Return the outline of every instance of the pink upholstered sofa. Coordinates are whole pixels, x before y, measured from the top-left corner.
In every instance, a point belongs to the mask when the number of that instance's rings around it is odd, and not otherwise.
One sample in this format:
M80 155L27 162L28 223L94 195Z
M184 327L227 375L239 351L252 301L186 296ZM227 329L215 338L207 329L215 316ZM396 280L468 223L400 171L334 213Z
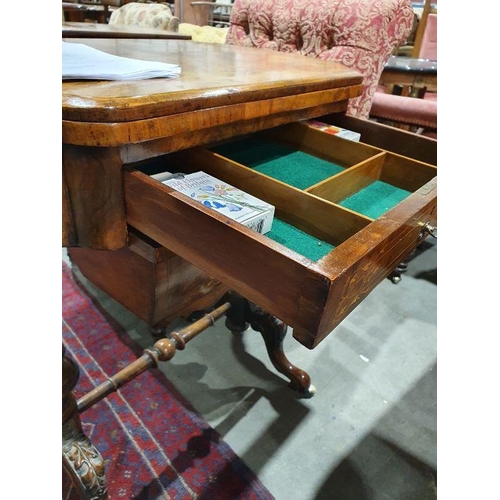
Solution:
M353 116L368 119L373 97L383 68L394 49L406 41L411 32L413 21L413 12L410 0L235 0L232 11L226 43L287 52L297 52L304 55L339 62L360 72L364 78L363 92L361 96L350 101L347 112Z

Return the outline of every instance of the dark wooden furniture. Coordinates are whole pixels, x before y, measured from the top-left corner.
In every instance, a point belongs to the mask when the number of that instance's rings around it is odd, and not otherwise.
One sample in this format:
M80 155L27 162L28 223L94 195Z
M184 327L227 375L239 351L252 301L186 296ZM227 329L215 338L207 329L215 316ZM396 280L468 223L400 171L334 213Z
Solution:
M176 32L166 30L133 26L121 26L98 23L76 22L62 22L62 38L120 38L143 39L181 39L188 40L192 38L188 35L184 35Z
M396 84L406 86L413 88L424 88L430 92L437 92L437 61L399 56L391 56L384 68L379 83L386 86Z
M111 13L122 5L128 3L133 0L68 0L67 2L63 2L63 11L65 15L64 20L70 22L84 22L104 24L108 23Z
M233 330L244 329L247 323L262 333L274 367L290 379L292 388L310 396L310 376L290 363L282 351L282 343L287 324L293 327L293 336L306 347L313 348L360 303L427 234L428 227L436 223L436 167L369 144L346 141L296 122L318 116L331 123L343 117L349 99L361 93L361 75L339 64L273 51L258 51L251 48L173 40L113 40L91 39L78 41L121 56L178 63L182 66L181 78L120 82L63 82L62 130L63 140L63 245L83 274L152 325L162 325L173 317L210 306L229 290L230 309L227 324ZM314 245L332 246L322 259L314 260L226 218L155 180L148 174L177 167L187 171L203 170L276 206L277 218L315 237ZM214 151L214 147L239 138L253 138L259 131L263 137L341 166L342 171L304 190L287 185ZM347 196L380 181L408 191L407 198L382 216L373 218L339 205ZM75 406L70 396L72 378L65 386L67 404L63 411L63 421L74 423ZM168 290L158 304L158 289Z
M87 17L88 10L86 5L70 2L62 2L62 9L64 21L73 22L84 22Z

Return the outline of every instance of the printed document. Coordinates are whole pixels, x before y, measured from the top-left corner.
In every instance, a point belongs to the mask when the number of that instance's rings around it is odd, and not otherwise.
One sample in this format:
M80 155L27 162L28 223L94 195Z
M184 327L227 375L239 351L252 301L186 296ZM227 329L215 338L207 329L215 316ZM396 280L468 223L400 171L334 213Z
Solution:
M169 78L178 77L182 71L179 65L162 62L133 59L110 54L80 43L62 42L62 80L136 80L154 78Z

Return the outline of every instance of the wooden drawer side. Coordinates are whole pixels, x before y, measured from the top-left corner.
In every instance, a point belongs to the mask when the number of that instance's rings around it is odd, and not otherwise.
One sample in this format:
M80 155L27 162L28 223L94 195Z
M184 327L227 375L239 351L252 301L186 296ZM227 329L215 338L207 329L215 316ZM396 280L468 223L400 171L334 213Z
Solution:
M297 122L289 124L264 132L261 134L271 140L276 140L294 147L314 156L348 167L357 164L377 155L383 151L372 146L359 142L347 140L321 131L307 125L306 123Z
M316 120L354 131L360 133L362 142L384 150L389 151L433 165L437 165L437 140L421 135L409 132L369 120L357 118L343 113L334 113L324 115Z
M437 174L437 167L426 163L415 160L396 154L388 152L385 158L384 168L382 169L380 180L410 191L415 191L434 178Z
M306 190L309 193L330 201L335 203L339 203L346 198L371 184L380 177L384 163L385 153L380 154L342 172L336 176L326 180L311 187Z

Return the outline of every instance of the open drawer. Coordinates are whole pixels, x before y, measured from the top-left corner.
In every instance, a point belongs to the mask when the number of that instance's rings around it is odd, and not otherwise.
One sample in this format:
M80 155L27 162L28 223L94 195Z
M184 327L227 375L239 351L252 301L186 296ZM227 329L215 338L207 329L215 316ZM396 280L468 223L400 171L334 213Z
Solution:
M130 168L124 174L127 220L129 224L192 263L291 326L295 338L308 348L313 348L335 328L426 236L426 224L436 225L437 188L436 167L361 143L349 141L296 123L207 148L195 148L167 155L153 165ZM263 235L227 218L150 177L158 169L188 173L203 171L274 205L276 212L271 232Z

